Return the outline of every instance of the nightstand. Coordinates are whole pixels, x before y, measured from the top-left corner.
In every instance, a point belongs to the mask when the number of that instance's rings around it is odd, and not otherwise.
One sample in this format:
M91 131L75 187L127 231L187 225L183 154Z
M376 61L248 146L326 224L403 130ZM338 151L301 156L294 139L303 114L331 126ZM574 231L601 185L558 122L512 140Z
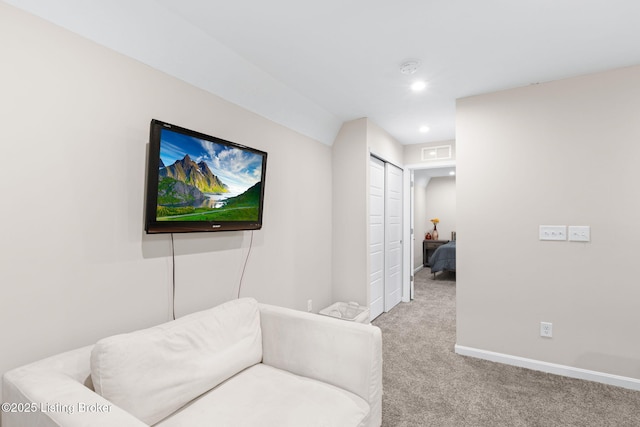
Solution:
M438 247L449 242L449 240L428 240L424 239L423 242L423 267L430 267L429 262L429 258Z

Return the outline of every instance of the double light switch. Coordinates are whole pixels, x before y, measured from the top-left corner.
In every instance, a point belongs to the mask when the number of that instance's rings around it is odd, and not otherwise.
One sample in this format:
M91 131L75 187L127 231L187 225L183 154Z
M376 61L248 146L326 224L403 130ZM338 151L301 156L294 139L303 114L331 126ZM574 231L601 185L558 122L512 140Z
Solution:
M569 241L579 241L586 242L590 241L590 226L568 226L568 235Z
M567 241L565 240L573 241L586 242L590 241L590 226L569 226L567 231L567 226L561 225L541 225L539 228L539 239L544 240Z

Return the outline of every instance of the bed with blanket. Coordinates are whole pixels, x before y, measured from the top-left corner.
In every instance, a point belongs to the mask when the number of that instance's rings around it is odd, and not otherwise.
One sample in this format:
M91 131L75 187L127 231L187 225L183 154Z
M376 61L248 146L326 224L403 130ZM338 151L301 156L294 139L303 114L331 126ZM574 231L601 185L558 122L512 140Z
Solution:
M438 247L434 252L429 259L429 263L432 273L434 274L441 271L456 271L456 241L454 240Z

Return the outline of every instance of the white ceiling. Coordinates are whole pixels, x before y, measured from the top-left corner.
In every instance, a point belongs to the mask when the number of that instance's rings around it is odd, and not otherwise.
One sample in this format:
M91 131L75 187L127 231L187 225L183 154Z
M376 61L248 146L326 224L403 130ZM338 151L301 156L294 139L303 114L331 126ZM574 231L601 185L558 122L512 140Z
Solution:
M326 144L331 144L343 122L367 116L403 144L410 144L455 139L455 102L457 98L627 66L640 64L640 0L334 0L312 1L290 0L3 0L213 93ZM408 59L419 59L422 65L412 77L399 73L400 65ZM426 90L414 94L408 87L417 77L429 82ZM425 135L417 131L424 124L431 128Z

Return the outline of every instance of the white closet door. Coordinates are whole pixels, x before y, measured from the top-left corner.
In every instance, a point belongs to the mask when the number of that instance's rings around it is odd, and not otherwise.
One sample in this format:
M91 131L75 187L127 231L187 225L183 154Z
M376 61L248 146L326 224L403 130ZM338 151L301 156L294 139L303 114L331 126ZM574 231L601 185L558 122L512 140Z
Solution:
M384 302L385 256L385 224L384 220L385 206L385 198L384 194L385 180L385 169L384 162L376 158L370 157L370 183L369 222L369 227L370 285L370 318L373 320L383 312L385 307Z
M385 167L386 171L385 190L385 264L385 279L384 283L385 295L384 299L385 305L384 310L389 311L402 300L402 255L403 251L402 244L402 208L403 174L401 169L386 162Z

